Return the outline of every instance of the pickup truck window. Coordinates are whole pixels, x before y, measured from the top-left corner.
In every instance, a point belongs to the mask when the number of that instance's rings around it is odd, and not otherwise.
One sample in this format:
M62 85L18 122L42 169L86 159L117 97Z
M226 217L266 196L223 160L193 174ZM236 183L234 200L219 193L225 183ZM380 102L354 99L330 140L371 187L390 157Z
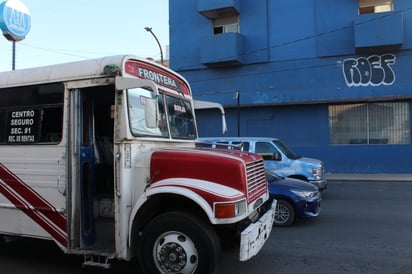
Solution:
M280 150L289 158L295 160L300 158L302 157L296 154L291 150L283 143L279 140L273 140L273 141Z

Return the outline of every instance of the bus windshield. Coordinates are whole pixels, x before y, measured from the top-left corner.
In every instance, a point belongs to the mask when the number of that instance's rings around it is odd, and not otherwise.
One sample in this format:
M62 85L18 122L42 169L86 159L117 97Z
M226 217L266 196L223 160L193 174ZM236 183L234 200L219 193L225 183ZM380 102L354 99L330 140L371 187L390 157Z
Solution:
M158 128L149 128L146 123L145 116L145 107L146 99L151 98L153 99L155 95L150 88L147 87L143 88L139 88L129 89L127 93L128 99L128 105L131 133L136 136L171 137L177 139L196 139L196 133L193 112L190 102L186 99L167 95L161 92L158 97L159 114L160 118Z

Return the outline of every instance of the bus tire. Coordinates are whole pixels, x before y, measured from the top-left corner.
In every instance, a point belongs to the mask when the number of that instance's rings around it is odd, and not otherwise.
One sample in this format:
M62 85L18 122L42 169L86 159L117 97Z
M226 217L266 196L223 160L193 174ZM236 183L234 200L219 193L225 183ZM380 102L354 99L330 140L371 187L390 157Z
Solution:
M188 214L180 212L169 212L158 216L148 223L143 231L138 258L141 266L146 273L200 273L204 274L215 273L220 255L220 249L218 237L213 229L207 224L198 218Z

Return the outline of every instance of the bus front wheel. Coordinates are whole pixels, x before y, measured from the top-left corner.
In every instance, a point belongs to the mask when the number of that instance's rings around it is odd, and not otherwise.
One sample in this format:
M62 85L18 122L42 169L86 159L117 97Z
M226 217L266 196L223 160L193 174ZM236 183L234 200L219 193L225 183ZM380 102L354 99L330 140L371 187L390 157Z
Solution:
M193 216L185 213L177 212L170 212L158 216L151 221L145 228L142 235L140 248L139 252L140 264L146 273L216 273L220 250L219 241L215 232L208 224Z

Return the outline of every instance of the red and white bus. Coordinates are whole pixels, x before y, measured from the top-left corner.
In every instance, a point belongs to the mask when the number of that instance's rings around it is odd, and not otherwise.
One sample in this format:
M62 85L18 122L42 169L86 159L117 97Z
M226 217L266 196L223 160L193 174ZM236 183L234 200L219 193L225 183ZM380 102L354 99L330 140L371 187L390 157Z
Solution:
M217 267L221 240L230 231L240 246L240 260L247 260L258 253L271 232L276 201L270 203L263 160L260 156L245 152L196 148L197 133L193 99L188 82L170 69L134 56L113 56L97 59L0 73L0 236L8 240L18 237L30 237L54 241L65 253L83 255L85 265L109 268L111 259L128 260L137 257L143 270L148 273L213 273Z

